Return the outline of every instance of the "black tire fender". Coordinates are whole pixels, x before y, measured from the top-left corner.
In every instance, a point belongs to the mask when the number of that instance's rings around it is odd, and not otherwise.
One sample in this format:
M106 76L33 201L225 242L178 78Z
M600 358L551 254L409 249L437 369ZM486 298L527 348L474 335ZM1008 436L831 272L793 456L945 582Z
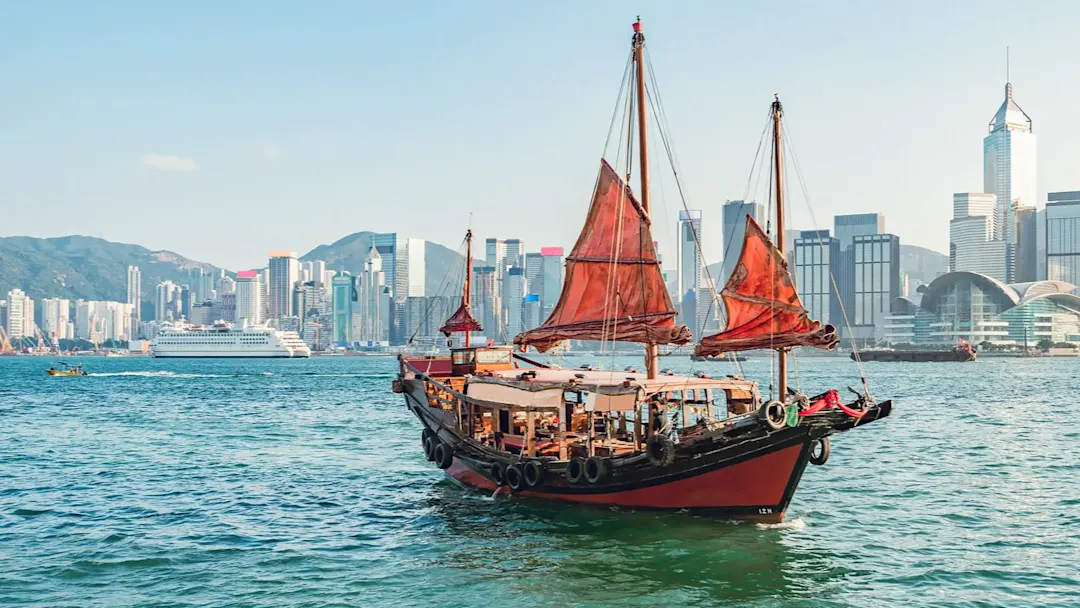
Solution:
M430 434L427 437L423 438L423 449L425 457L429 461L435 461L434 449L439 444L439 440L434 435Z
M545 469L543 463L538 460L529 460L524 464L523 469L525 484L530 488L534 488L542 485L544 479Z
M492 479L499 488L506 484L506 466L500 462L494 462L491 466L491 475Z
M787 414L783 403L777 400L773 400L766 403L761 406L758 411L759 418L768 426L773 430L780 430L786 426Z
M452 465L454 456L453 449L447 444L439 441L435 446L433 451L434 461L439 468L444 470L448 468Z
M591 456L585 460L584 466L585 476L589 483L594 484L600 483L606 478L609 471L609 460L596 456Z
M809 452L809 462L814 465L821 466L827 462L830 454L830 442L829 438L825 437L814 442L811 446ZM820 446L820 452L815 454L815 448Z
M585 479L585 458L575 457L570 460L567 466L566 472L568 483L575 484L579 483Z
M671 439L665 436L659 435L653 435L646 441L646 454L649 461L652 465L659 467L669 466L675 462L675 446Z
M513 491L519 491L525 487L525 479L522 467L518 464L512 464L506 467L505 474L506 483Z

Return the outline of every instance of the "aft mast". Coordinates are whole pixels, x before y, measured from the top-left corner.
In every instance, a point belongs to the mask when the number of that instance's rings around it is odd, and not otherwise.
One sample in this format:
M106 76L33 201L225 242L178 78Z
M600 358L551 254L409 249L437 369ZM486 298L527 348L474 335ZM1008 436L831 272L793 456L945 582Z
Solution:
M633 25L634 32L633 41L634 58L636 78L637 115L639 143L639 162L640 204L646 216L651 217L649 185L649 170L647 136L647 114L644 59L644 38L640 16ZM645 346L645 368L648 379L656 378L658 373L658 345L649 341Z
M463 304L467 309L471 309L471 288L472 270L473 262L471 254L472 232L468 229L466 235L466 247L467 251L466 262L465 277L463 289ZM471 330L465 330L464 335L463 344L465 348L470 347Z
M466 250L467 248L465 275L461 305L457 310L445 323L439 331L449 338L454 332L464 332L464 346L469 348L471 331L482 331L482 327L472 314L471 309L471 298L472 259L471 252L472 233L470 228L466 234Z
M774 161L776 201L776 246L782 259L786 256L785 244L782 153L782 106L777 94L772 105ZM779 398L782 402L786 399L787 387L787 349L782 347L778 349L778 388Z

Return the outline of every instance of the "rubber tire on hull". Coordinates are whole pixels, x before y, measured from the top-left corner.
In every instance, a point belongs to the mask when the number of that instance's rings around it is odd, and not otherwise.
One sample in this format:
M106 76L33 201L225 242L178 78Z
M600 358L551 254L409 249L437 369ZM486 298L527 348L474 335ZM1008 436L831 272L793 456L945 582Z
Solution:
M503 463L495 462L491 466L491 476L496 485L500 487L506 484L506 467Z
M506 467L505 476L507 485L514 491L518 491L526 487L524 473L521 466L517 464L512 464Z
M671 439L665 436L659 435L653 435L646 441L646 455L651 464L658 467L668 466L674 463L675 459L675 446Z
M600 483L606 478L609 467L609 462L605 459L596 456L592 456L586 459L584 468L585 470L585 476L589 483L594 484Z
M535 488L543 484L545 472L543 462L536 460L530 460L524 464L523 469L525 484L530 488Z
M566 469L568 483L575 484L582 482L585 478L585 458L575 457L570 460Z
M433 451L434 461L440 469L447 469L452 465L454 456L453 449L447 444L442 442L438 442Z
M432 435L430 435L423 439L423 449L425 456L428 461L435 461L434 450L439 442L437 438Z
M779 430L785 427L787 423L787 413L782 402L774 400L762 405L758 411L759 416L772 430Z
M825 437L815 442L811 446L809 454L809 462L817 466L823 466L827 461L830 454L830 443L829 438ZM816 453L815 450L819 445L821 449L820 453Z

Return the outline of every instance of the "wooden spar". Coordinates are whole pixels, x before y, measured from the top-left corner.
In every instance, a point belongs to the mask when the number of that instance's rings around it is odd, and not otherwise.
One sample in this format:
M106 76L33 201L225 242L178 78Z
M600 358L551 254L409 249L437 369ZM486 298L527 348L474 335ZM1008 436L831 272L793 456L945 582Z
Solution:
M784 207L783 190L782 139L781 123L782 106L776 94L772 107L774 131L773 136L776 203L776 245L782 258L785 254ZM787 350L781 347L778 351L778 385L779 399L782 403L786 400L787 386Z
M647 137L647 115L644 60L644 38L640 16L634 24L633 48L636 73L636 90L639 145L639 164L640 202L646 216L650 216L649 171ZM645 346L645 366L648 379L655 379L658 374L658 345L648 342Z
M472 232L468 228L466 236L467 249L466 268L465 278L463 292L463 299L467 309L470 305L471 282L472 272L472 259L471 252ZM465 348L469 348L471 332L467 330L464 333L464 339L463 344Z

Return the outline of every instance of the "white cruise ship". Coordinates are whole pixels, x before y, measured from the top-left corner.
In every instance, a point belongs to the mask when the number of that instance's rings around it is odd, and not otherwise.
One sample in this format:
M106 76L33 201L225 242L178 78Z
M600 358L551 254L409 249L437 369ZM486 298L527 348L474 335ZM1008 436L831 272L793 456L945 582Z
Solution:
M249 327L245 326L237 327L222 321L209 326L188 324L183 322L163 324L150 346L151 356L165 358L280 358L310 357L311 351L295 331L283 331L264 326Z

